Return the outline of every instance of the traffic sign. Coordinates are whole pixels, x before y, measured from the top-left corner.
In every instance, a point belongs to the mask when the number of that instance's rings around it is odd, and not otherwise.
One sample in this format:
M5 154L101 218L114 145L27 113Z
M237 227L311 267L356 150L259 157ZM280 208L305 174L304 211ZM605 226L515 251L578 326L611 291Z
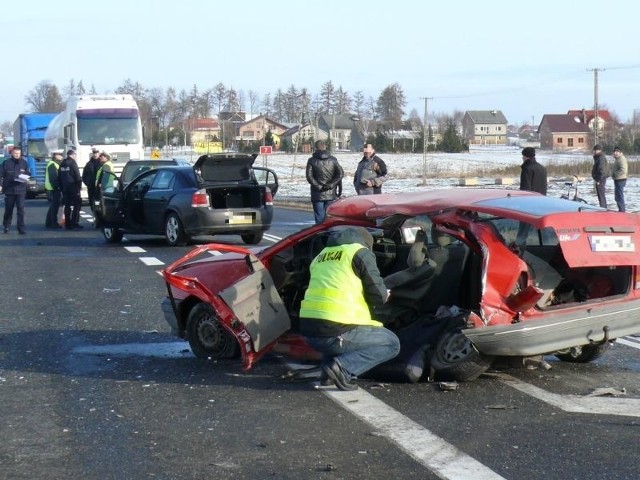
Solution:
M272 154L272 146L260 146L260 154L265 155Z

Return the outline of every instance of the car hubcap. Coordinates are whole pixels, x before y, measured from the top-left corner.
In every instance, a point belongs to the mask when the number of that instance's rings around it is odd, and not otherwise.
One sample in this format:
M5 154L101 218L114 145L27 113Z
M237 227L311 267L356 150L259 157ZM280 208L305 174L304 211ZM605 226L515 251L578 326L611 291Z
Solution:
M461 361L468 357L471 353L473 349L473 345L467 337L461 334L456 334L449 338L449 339L444 346L443 351L443 355L447 362L453 363Z
M167 221L166 230L167 237L171 242L175 242L177 238L178 234L178 226L176 217L172 217Z

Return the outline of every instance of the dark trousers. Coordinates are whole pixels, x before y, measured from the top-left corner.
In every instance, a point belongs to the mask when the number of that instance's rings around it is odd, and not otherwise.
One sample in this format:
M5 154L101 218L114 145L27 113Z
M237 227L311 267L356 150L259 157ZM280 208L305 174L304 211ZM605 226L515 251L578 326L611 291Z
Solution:
M46 217L45 224L46 227L56 227L58 224L58 214L61 202L62 193L57 190L52 191L47 191L49 202L49 206Z
M79 216L81 205L81 200L80 191L76 186L71 188L68 188L63 191L64 210L65 222L65 228L70 229L79 224Z
M14 207L17 208L17 225L18 231L25 231L24 213L26 193L21 194L5 194L5 208L3 220L3 225L5 228L9 228L12 222L13 213Z
M607 208L607 202L605 194L605 189L606 179L603 178L603 179L597 182L595 182L595 188L597 196L599 203L600 207Z
M94 205L95 201L99 200L99 198L97 194L97 190L94 186L93 188L87 187L87 190L88 200L92 213L94 210Z
M626 185L627 179L623 179L619 180L614 180L614 198L620 212L626 212L625 205L624 190Z

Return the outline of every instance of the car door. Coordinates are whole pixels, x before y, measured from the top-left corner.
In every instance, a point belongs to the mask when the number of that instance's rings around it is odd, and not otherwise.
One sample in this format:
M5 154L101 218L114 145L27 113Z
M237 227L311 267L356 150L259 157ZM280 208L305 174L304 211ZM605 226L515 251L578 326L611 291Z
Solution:
M168 205L174 193L174 188L176 181L176 172L169 169L157 169L155 172L155 177L144 197L143 202L143 212L145 223L150 230L156 232L164 232L164 221Z
M262 167L253 167L254 174L257 182L259 185L263 185L269 187L273 196L275 196L277 192L279 184L278 179L276 172L270 169Z
M124 226L125 220L123 212L123 190L118 178L113 172L103 171L103 178L107 176L106 181L102 183L106 188L99 187L100 201L98 207L95 211L96 221L96 226L120 227Z

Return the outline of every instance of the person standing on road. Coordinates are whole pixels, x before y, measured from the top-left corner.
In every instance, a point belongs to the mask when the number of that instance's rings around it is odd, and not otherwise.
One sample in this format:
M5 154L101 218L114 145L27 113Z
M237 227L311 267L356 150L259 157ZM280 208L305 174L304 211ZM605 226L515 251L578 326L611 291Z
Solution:
M358 164L354 178L354 186L358 195L374 194L378 194L382 193L382 185L387 179L387 167L385 163L375 152L371 144L366 144L363 148L363 152L364 156Z
M614 198L620 212L625 212L626 210L624 192L626 185L628 174L628 162L626 158L619 147L615 147L613 151L614 160L613 165L612 178L614 182Z
M93 212L94 207L94 203L96 200L96 173L100 165L99 156L100 152L97 148L93 148L91 152L91 157L84 166L82 174L82 181L87 189L89 205Z
M606 181L610 174L608 161L602 150L601 145L597 144L593 148L593 155L594 163L592 169L592 177L595 184L595 188L599 204L603 208L607 208L607 202L605 194Z
M380 322L372 318L372 311L381 307L387 301L388 293L377 266L375 256L372 251L373 237L364 227L349 227L332 235L328 240L327 245L313 260L310 267L310 281L301 304L300 317L300 331L312 347L322 354L322 372L341 390L355 390L358 386L351 382L353 378L398 355L400 348L399 338Z
M45 224L45 228L61 228L58 222L58 217L61 200L61 188L59 178L59 169L62 162L62 151L54 151L52 154L52 159L47 161L45 173L45 190L46 190L49 203Z
M79 222L79 217L81 205L81 190L82 180L76 160L76 151L71 149L67 151L67 156L62 162L59 169L59 178L62 190L64 206L65 226L66 230L79 229L85 228Z
M548 184L547 179L547 172L545 167L541 164L537 162L535 148L531 147L525 147L522 151L523 162L521 166L520 185L520 190L533 191L545 195L547 194L547 188Z
M111 161L111 156L107 153L103 151L99 155L99 165L96 171L95 180L95 193L99 196L100 191L106 189L110 184L113 185L115 178L111 173L113 173L113 165ZM108 171L109 174L105 175Z
M0 168L0 184L5 197L5 207L3 219L4 233L9 233L10 228L12 221L14 207L17 211L17 228L19 234L25 234L25 204L27 189L27 181L30 175L27 162L21 155L21 148L16 145L11 152L11 157L3 162Z
M310 185L310 193L314 214L316 224L322 223L325 217L327 207L338 198L338 187L341 183L344 173L337 159L326 151L326 144L322 139L315 142L316 150L308 160L306 167L306 178Z

